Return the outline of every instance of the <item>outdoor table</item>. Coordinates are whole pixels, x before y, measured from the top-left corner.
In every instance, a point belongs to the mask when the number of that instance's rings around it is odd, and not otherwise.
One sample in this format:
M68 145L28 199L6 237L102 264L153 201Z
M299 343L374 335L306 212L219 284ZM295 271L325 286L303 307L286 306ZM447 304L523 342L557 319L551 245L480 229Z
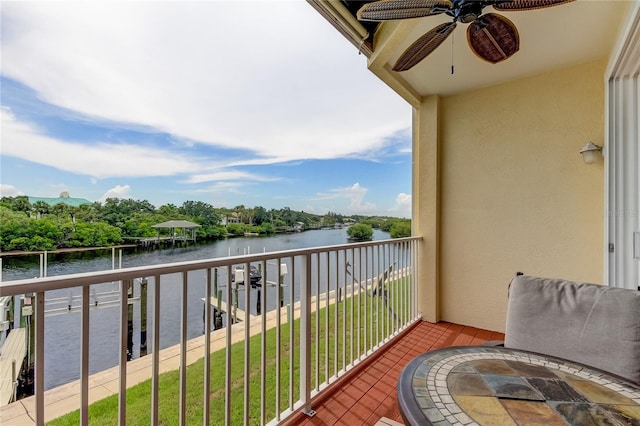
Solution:
M407 425L470 425L477 424L532 425L536 424L553 425L595 425L612 424L635 425L640 424L640 387L613 375L574 362L540 354L492 346L448 347L428 352L412 360L400 374L398 386L398 405Z

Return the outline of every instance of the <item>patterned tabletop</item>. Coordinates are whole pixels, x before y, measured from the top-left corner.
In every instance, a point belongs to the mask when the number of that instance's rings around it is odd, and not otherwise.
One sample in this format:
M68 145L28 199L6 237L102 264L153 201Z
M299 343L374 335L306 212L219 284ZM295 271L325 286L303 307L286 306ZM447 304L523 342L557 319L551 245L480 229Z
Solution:
M430 424L439 426L460 425L640 425L640 387L608 374L579 364L557 358L499 347L483 346L447 348L428 352L412 360L401 373L398 386L398 403L405 422L412 425Z

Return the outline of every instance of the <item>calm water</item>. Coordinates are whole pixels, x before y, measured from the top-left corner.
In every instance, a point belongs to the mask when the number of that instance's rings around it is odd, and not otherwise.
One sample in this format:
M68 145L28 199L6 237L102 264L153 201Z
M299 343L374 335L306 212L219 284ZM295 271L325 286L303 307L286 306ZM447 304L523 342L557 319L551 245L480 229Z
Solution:
M121 259L117 250L115 260L110 249L102 252L83 252L48 255L47 276L53 276L111 269L114 263L118 267L121 262L123 268L222 257L230 255L253 254L309 247L327 246L346 243L346 229L336 229L277 235L269 237L252 237L236 238L182 248L147 251L132 249L123 249ZM63 310L61 314L47 313L45 332L45 388L49 389L79 378L80 354L80 313ZM90 312L90 373L98 372L118 364L119 323L118 319L119 309L102 302L116 297L111 293L119 291L117 282L91 286L91 292L96 294L101 303ZM177 344L180 338L180 320L181 278L179 273L162 277L161 290L160 347L164 348ZM189 272L188 301L188 339L202 335L204 330L203 301L206 280L204 271ZM3 257L2 280L6 281L36 277L40 275L40 256ZM80 295L80 289L46 292L46 311L67 307L70 297ZM140 303L134 303L133 357L140 357ZM267 310L274 309L277 302L276 287L267 287ZM267 264L268 281L274 281L277 276L277 265ZM257 291L253 291L250 311L256 315ZM388 239L390 234L375 230L374 240ZM154 285L150 278L147 297L152 301ZM149 306L147 328L149 335L152 329L151 311ZM241 290L238 300L239 307L244 309L244 292ZM220 282L226 282L226 271L219 271ZM284 294L286 304L292 298L286 288ZM139 296L139 283L135 283L134 290L135 296ZM150 334L147 339L149 353L152 343ZM294 289L293 299L297 299L298 290ZM75 307L79 304L78 300L71 302Z

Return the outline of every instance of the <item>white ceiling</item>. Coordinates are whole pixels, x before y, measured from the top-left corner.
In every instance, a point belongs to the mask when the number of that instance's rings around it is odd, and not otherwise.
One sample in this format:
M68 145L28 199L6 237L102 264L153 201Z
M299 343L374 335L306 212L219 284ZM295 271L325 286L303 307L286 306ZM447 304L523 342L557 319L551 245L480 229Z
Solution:
M610 0L578 0L571 3L549 8L528 11L498 12L513 22L518 30L520 38L520 50L512 57L498 64L491 64L477 57L468 47L466 32L467 24L459 24L452 35L430 55L409 71L398 73L395 77L405 81L415 91L421 95L438 94L447 95L540 73L550 69L565 67L609 56L632 1ZM393 28L393 42L383 43L373 49L388 49L382 56L386 61L383 67L388 73L396 60L409 45L423 34L440 23L450 21L450 16L437 15L403 22ZM495 12L492 7L486 7L484 13ZM455 73L451 75L452 53Z

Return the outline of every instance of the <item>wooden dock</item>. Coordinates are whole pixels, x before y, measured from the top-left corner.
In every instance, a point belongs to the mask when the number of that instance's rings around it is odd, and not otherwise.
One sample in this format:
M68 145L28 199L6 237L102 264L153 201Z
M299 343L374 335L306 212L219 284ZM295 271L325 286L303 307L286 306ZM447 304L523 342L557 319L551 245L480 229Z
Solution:
M13 401L14 393L14 384L22 366L26 353L26 328L16 328L10 332L1 349L0 360L0 407L7 405ZM15 360L15 368L13 365Z
M181 236L170 236L166 237L128 237L124 239L130 243L134 243L136 246L145 248L166 247L170 246L183 245L189 243L195 243L196 239L191 237Z

